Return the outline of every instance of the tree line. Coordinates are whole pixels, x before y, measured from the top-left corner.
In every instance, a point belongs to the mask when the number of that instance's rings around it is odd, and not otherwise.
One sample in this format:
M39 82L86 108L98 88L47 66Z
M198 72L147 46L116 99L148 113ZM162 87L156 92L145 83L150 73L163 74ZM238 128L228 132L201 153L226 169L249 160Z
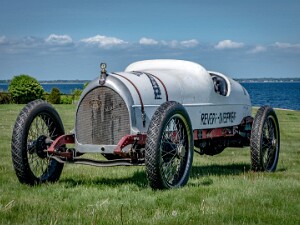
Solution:
M0 93L0 104L8 104L12 103L19 104L25 104L36 99L42 99L47 101L53 104L71 104L75 101L78 100L82 92L81 88L73 90L72 94L68 95L62 94L58 88L54 87L50 93L45 92L42 86L35 78L24 74L20 74L22 75L14 76L10 83L8 87L8 93L3 93L5 92ZM86 87L88 83L85 83L84 88Z

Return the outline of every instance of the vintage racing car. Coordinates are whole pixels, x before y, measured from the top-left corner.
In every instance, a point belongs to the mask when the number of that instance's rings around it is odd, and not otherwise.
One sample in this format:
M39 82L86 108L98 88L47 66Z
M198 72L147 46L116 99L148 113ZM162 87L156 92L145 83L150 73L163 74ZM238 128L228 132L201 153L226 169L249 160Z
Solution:
M258 109L255 119L251 115L251 101L248 93L239 83L220 73L205 70L201 65L192 62L179 60L146 60L131 64L122 72L106 72L106 64L102 63L100 76L89 84L84 90L78 103L75 121L75 128L70 134L66 134L60 117L54 108L47 102L40 100L36 100L27 104L19 114L14 127L12 137L12 156L15 172L20 182L33 185L44 182L53 182L58 180L61 174L64 163L74 163L98 166L114 166L145 165L147 178L151 187L155 189L165 189L183 186L187 183L192 165L194 151L200 154L214 155L220 153L227 147L239 147L250 146L251 162L251 168L255 171L275 171L279 157L280 139L279 124L274 110L268 106L264 106ZM103 160L97 160L84 158L84 153L95 153L104 155ZM72 143L72 148L67 146Z

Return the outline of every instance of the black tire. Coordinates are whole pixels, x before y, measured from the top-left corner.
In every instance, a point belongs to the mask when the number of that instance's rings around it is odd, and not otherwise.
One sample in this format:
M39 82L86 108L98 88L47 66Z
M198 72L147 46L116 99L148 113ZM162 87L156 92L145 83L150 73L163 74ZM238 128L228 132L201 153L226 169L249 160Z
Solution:
M151 187L154 189L166 189L180 187L184 186L188 181L193 159L193 133L190 119L184 107L180 104L176 102L171 101L163 103L155 112L150 123L147 134L147 139L145 147L145 161L147 178Z
M250 141L251 161L251 169L254 171L260 171L275 172L277 165L279 156L280 144L280 136L279 125L277 117L274 110L268 106L263 106L258 110L253 122Z
M27 104L22 110L16 120L13 130L11 148L12 146L12 159L14 168L17 176L20 182L31 185L47 182L54 182L58 180L61 174L63 168L63 164L59 163L55 160L48 157L50 156L44 151L50 144L51 140L55 139L59 136L64 134L64 128L61 120L57 112L51 105L44 101L40 100L36 100Z

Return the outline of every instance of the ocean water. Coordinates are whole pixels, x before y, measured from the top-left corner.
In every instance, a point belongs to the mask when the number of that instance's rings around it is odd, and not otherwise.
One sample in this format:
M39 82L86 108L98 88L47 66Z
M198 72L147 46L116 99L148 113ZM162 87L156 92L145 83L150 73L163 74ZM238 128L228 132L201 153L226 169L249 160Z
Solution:
M252 105L255 106L269 105L274 108L280 108L296 110L300 110L300 82L292 82L286 83L282 82L274 83L269 83L241 83L245 88L248 92L251 98Z
M270 105L275 108L280 108L296 110L300 110L300 82L296 82L284 83L286 82L269 83L241 83L245 88L248 92L251 98L252 104L254 106ZM77 83L75 84L41 84L46 92L51 92L52 87L57 87L62 93L67 94L71 94L73 90L77 88L82 89L85 83ZM0 91L7 91L8 84L0 84Z

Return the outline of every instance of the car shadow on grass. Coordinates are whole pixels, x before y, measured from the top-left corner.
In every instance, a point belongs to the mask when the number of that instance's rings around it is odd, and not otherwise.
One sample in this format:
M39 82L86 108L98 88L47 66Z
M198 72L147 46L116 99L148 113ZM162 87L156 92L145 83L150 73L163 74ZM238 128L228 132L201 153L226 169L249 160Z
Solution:
M224 165L214 164L206 166L194 166L192 167L190 176L191 178L195 178L203 176L211 176L209 175L218 176L235 175L239 175L248 172L250 169L250 165L248 164L239 164L231 163L233 164L228 164Z
M133 176L121 178L103 178L99 177L89 178L64 178L60 180L60 183L65 183L67 188L70 188L78 186L100 186L117 187L126 184L126 185L130 185L132 184L137 186L140 188L147 188L148 186L148 182L146 177L146 173L143 171L134 171Z
M139 170L134 172L132 176L121 178L105 178L97 177L81 178L77 177L73 178L64 178L60 180L60 183L65 183L66 188L72 188L78 186L90 186L88 187L96 186L101 187L105 186L112 187L118 187L124 185L135 185L139 188L147 188L149 187L145 171ZM190 174L190 178L202 178L201 185L205 185L204 186L212 184L212 180L208 176L234 176L242 174L247 172L251 169L249 164L231 164L223 165L213 164L206 166L193 166Z
M209 186L213 184L213 181L212 176L237 176L241 174L244 174L250 170L250 165L248 164L239 164L231 163L233 164L228 164L224 165L214 164L206 166L193 166L191 170L190 177L191 178L195 178L187 184L190 186Z

